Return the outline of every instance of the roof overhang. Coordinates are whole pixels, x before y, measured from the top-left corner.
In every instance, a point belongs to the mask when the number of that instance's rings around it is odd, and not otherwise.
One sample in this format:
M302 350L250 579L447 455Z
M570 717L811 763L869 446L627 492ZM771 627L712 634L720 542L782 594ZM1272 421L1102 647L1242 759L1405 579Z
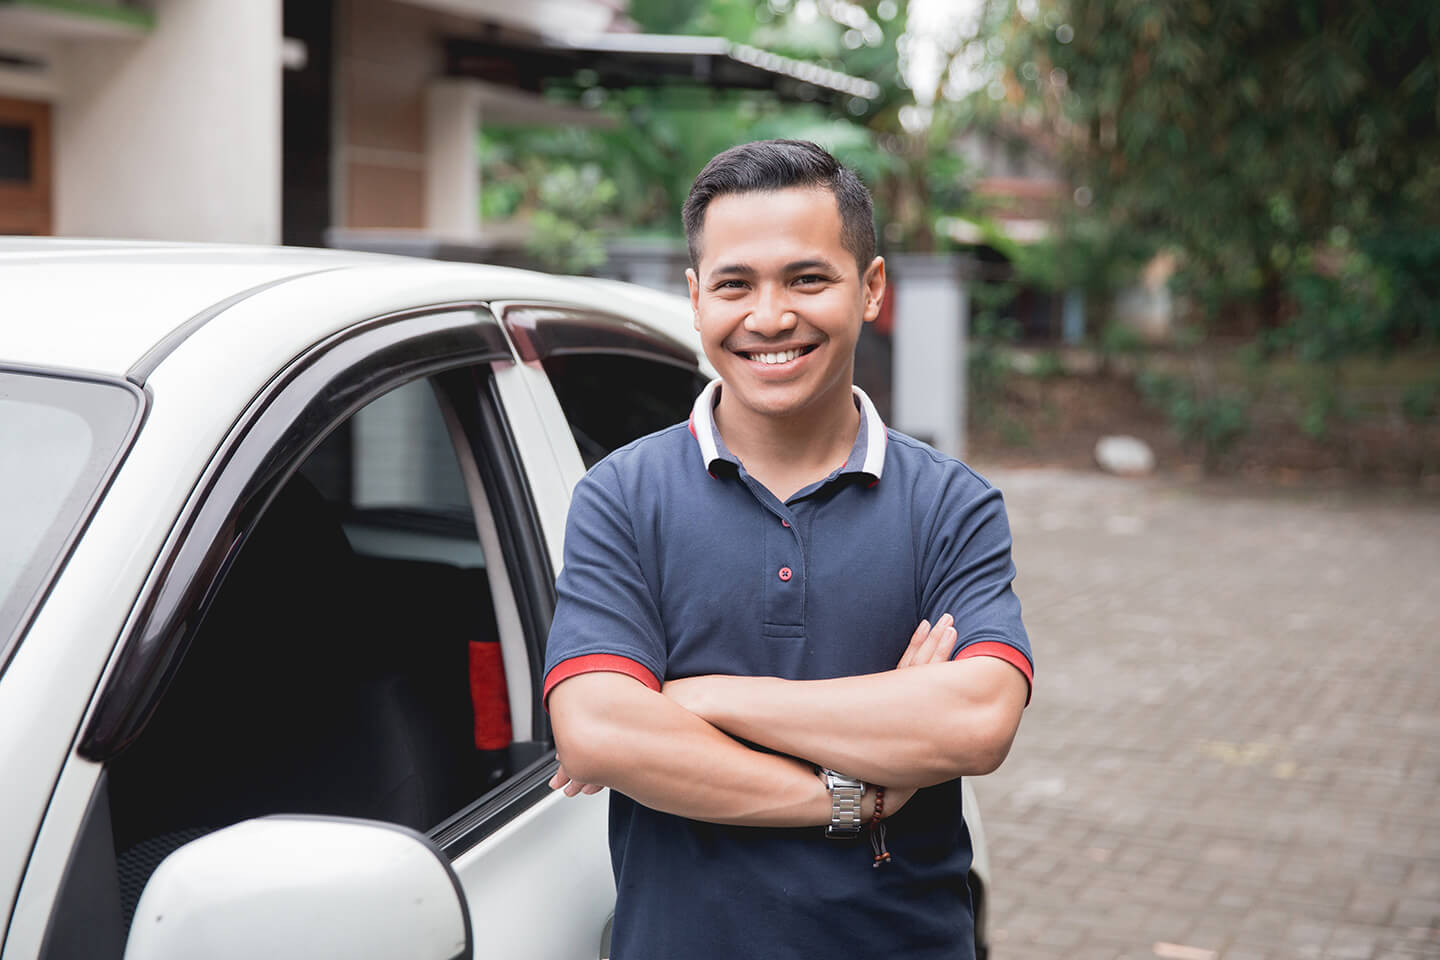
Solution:
M503 24L509 27L539 32L556 23L565 23L572 29L602 31L615 28L617 20L623 20L625 5L617 0L527 0L521 4L509 0L397 0L408 5L482 22Z
M538 91L549 80L573 80L579 71L591 71L596 86L612 88L681 85L700 86L715 89L768 90L785 100L828 103L846 99L874 100L881 92L874 82L716 37L611 33L531 39L478 37L453 37L446 40L448 74L505 83Z

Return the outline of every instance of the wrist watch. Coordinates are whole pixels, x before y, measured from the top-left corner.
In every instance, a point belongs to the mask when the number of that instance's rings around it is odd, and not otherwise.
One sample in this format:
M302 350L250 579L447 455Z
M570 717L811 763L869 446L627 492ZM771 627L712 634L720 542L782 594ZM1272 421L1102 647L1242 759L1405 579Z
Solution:
M825 831L825 837L833 839L852 839L858 836L863 826L862 807L864 782L828 769L822 769L821 773L831 798L831 820Z

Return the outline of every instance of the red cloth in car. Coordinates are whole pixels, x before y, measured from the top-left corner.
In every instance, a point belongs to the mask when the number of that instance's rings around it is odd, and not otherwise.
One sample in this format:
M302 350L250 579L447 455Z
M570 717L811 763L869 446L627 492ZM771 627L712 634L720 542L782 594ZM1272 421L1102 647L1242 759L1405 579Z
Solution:
M504 672L499 643L471 641L469 645L469 678L474 717L474 740L477 750L501 750L512 742L513 735Z

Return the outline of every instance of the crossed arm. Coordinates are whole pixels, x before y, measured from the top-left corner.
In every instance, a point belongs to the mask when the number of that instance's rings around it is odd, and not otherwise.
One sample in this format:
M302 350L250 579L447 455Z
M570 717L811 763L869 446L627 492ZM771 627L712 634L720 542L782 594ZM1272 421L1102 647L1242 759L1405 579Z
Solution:
M990 656L948 660L957 635L947 614L933 625L922 621L896 668L882 673L817 681L792 681L761 677L708 676L671 681L658 694L624 674L586 673L559 683L550 694L549 706L562 766L551 785L573 795L609 786L652 808L698 820L757 826L805 826L829 823L830 801L811 764L818 764L887 787L886 815L895 813L918 787L995 770L1008 752L1026 700L1029 682L1014 666ZM736 736L784 755L749 749ZM867 817L874 794L866 791Z

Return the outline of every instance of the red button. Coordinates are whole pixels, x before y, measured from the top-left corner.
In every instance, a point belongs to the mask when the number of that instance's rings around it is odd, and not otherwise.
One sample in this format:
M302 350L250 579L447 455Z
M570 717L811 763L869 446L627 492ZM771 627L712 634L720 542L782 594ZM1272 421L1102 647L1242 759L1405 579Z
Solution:
M781 567L778 573L779 579L783 581L789 581L793 574L791 569L787 566L785 567Z
M782 518L782 526L786 527L786 528L790 527L790 525L787 520L786 520Z

